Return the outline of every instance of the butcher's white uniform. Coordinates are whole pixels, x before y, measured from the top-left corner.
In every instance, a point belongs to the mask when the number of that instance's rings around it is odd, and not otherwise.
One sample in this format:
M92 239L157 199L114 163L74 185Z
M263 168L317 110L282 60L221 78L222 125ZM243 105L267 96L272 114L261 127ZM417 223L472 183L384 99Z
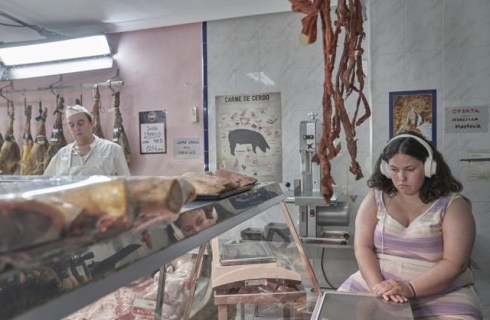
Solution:
M59 150L51 160L48 166L44 172L44 175L55 176L88 176L97 175L120 176L129 176L130 172L122 148L117 144L105 139L102 139L94 135L95 139L90 146L90 151L84 156L79 155L75 150L75 143L70 143Z

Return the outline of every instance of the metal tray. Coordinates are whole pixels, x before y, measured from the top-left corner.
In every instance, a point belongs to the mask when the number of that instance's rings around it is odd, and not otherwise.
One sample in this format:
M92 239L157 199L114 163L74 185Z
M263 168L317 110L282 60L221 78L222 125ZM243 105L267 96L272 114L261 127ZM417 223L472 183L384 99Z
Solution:
M266 247L264 243L259 241L249 241L251 242L229 243L224 243L220 244L220 263L225 266L232 265L238 265L258 263L268 263L275 262L276 258L268 247Z
M341 292L325 292L319 300L315 308L314 314L311 319L318 320L322 319L337 320L351 319L354 320L379 319L388 320L414 320L412 310L409 302L401 303L388 302L369 294Z
M226 198L252 189L255 185L256 184L253 184L245 186L219 193L203 194L199 194L197 195L195 200L203 200L207 201L218 200Z

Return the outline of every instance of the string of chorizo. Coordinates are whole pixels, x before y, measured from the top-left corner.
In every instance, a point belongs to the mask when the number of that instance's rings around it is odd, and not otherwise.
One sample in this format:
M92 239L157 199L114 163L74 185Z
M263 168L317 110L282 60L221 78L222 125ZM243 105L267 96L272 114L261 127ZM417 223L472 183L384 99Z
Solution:
M364 73L362 67L362 41L365 36L363 29L362 7L361 0L338 0L336 11L336 19L332 24L330 5L330 0L289 0L292 5L292 11L302 13L306 15L302 20L302 33L306 44L314 43L317 38L317 29L318 17L320 17L322 32L323 52L325 68L324 91L322 101L323 113L322 136L318 150L313 160L321 165L322 171L321 183L323 195L328 204L333 194L333 186L335 182L331 174L331 166L330 161L340 152L341 144L334 141L340 137L341 129L343 129L351 162L349 169L355 176L356 181L363 177L362 169L357 161L357 143L355 127L360 125L372 115L368 102L363 92L364 86ZM346 109L345 100L354 92L358 95L355 110L351 120ZM339 35L345 31L344 43L335 77L334 73ZM361 104L364 108L364 114L357 120Z

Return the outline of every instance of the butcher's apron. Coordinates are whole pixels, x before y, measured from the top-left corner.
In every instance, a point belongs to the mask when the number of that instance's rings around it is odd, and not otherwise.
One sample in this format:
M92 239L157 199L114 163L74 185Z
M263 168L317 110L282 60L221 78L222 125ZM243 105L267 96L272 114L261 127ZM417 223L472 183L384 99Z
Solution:
M77 155L74 149L74 144L69 146L68 158L67 163L68 165L66 169L69 176L88 176L104 174L102 166L102 159L98 153L93 153L93 147L91 147L88 153L84 156ZM95 159L88 161L90 157L95 157ZM78 158L75 162L73 160L74 156Z

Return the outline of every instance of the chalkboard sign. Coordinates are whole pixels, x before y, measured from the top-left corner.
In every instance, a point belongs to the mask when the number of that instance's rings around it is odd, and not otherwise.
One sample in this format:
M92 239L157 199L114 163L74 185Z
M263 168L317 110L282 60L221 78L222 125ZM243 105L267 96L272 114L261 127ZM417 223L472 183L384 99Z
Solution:
M146 111L144 112L139 112L140 143L140 154L166 153L166 116L165 111Z

